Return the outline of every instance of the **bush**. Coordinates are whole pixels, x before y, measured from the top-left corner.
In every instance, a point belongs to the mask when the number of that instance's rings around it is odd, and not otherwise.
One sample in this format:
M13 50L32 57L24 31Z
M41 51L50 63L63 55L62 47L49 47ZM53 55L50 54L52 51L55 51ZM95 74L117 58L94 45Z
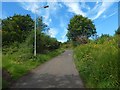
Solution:
M118 54L118 47L116 41L117 41L117 37L113 37L113 38L110 39L112 40L107 41L105 39L104 43L101 38L102 44L98 43L100 44L90 43L85 45L81 45L76 48L75 47L74 54L75 62L78 70L85 83L86 87L92 88L90 87L97 88L117 88L119 87L118 76L118 59L119 61Z

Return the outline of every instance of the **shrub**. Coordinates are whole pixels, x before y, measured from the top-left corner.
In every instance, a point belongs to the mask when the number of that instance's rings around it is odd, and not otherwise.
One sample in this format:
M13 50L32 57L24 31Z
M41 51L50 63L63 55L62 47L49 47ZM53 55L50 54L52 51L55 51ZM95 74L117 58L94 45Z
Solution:
M104 43L102 40L104 39L101 39L102 43L103 44L99 43L100 44L90 43L85 45L81 45L76 48L75 47L74 54L75 62L78 70L85 83L86 87L92 88L90 87L99 88L114 88L119 87L118 76L118 59L119 61L118 55L118 51L117 42L116 44L117 37L112 37L110 41L106 41L105 39Z

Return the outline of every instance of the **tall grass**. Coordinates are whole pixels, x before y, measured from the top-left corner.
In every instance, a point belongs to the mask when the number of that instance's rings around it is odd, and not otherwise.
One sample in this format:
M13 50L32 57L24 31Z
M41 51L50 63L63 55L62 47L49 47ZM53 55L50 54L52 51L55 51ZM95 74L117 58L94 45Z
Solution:
M108 40L105 38L98 41L97 44L93 42L85 45L81 45L76 48L75 47L74 53L75 63L80 74L83 79L84 82L86 87L89 88L114 88L119 87L118 70L118 59L119 61L118 53L119 47L118 49L117 42L116 42L118 38L117 36L112 38L111 38Z

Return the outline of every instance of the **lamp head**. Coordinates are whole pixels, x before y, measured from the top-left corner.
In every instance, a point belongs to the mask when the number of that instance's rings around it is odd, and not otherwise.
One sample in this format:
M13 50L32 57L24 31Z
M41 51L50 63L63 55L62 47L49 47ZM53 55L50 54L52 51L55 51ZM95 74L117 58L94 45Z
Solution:
M46 5L48 6L44 6L44 8L48 8L50 6Z

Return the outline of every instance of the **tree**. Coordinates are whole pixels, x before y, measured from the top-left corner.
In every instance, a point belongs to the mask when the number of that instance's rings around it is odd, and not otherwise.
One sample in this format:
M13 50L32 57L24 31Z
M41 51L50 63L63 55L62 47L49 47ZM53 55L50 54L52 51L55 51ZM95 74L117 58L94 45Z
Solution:
M44 23L43 24L43 20L42 17L38 17L37 19L37 23L36 21L37 25L36 23L37 30L41 32L45 32L49 30L48 26Z
M30 16L31 15L26 14L28 15L17 15L15 14L14 16L10 17L7 18L2 20L2 37L3 41L2 45L5 46L3 45L8 45L16 41L19 42L20 42L24 41L27 36L29 33L29 31L33 30L34 26L34 22Z
M69 40L76 41L82 43L87 43L85 42L83 41L85 40L86 42L86 38L87 40L90 36L95 34L96 33L96 29L95 26L91 20L86 17L84 17L81 15L75 15L74 17L70 19L70 23L68 25L68 31L67 36Z
M49 30L48 26L44 23L43 22L42 17L38 17L37 20L36 24L37 26L37 38L36 42L37 40L36 45L36 49L37 47L36 52L39 53L47 53L48 52L56 49L59 48L60 44L55 38L51 38L50 36L46 35L47 31Z
M18 44L22 42L22 43L27 41L28 45L33 45L33 48L31 50L33 53L34 45L34 22L30 16L28 15L15 15L11 17L9 17L7 18L2 20L2 42L3 40L2 44L4 47L4 48L8 47L14 43L14 42ZM37 53L45 53L56 49L59 48L60 44L55 38L51 38L50 36L46 35L46 31L49 30L48 26L44 23L43 22L42 17L38 17L36 21L37 21L36 23L37 27L36 40L37 42L36 43Z

